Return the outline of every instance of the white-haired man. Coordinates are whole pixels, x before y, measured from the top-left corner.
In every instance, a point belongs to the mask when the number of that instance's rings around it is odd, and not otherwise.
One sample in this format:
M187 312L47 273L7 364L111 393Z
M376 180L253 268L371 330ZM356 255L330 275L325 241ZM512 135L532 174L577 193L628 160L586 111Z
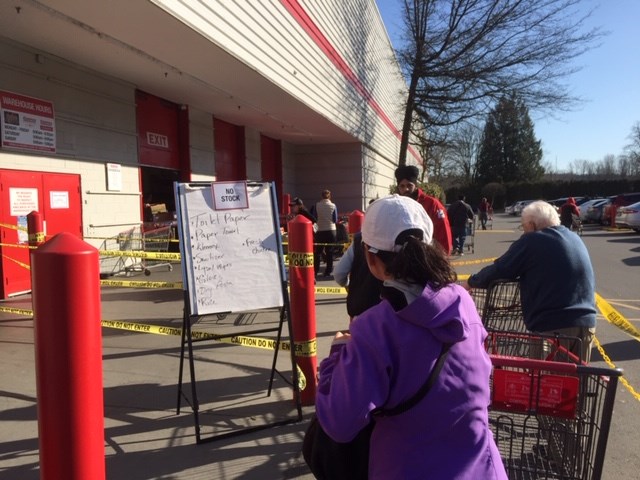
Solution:
M582 339L582 349L574 346L570 349L585 361L589 361L596 323L595 292L595 277L587 249L579 236L560 224L558 213L552 205L543 201L535 201L524 208L521 215L523 234L501 257L469 278L466 285L468 289L476 287L485 288L493 281L499 279L518 280L520 284L521 298L524 321L529 331L550 334L556 333Z

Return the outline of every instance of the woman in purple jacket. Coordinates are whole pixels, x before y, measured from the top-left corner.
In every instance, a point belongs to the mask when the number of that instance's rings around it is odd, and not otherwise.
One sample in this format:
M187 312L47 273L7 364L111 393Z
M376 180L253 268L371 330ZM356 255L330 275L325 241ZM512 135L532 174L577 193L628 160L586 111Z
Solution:
M471 298L463 288L455 284L456 275L442 250L431 246L433 227L423 208L411 198L393 195L376 201L367 210L362 231L362 238L370 271L384 282L383 301L357 317L350 325L350 333L337 333L333 341L330 354L320 365L316 404L316 412L320 423L328 435L338 442L350 442L371 420L371 413L376 407L392 408L414 395L425 382L445 343L452 344L439 376L426 396L410 410L396 416L378 417L371 439L369 479L396 479L507 479L506 474L488 423L490 360L483 347L486 334Z

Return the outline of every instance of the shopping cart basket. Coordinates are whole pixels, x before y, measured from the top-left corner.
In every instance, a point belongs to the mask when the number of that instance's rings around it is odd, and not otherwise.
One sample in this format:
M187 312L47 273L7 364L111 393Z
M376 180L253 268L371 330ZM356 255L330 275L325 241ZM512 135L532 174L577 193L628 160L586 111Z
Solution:
M491 403L489 417L495 440L510 479L524 480L533 479L595 480L601 479L618 380L622 373L620 369L597 368L581 364L559 345L560 361L543 360L490 353L493 369L491 379ZM511 353L494 343L494 351ZM550 341L540 336L537 343ZM508 336L506 332L499 332L497 336ZM528 335L532 341L535 335Z
M152 253L160 252L164 253L169 251L169 245L173 237L173 230L171 225L167 225L149 230L143 230L143 248L145 252ZM162 267L167 267L168 271L172 271L172 267L171 263L165 260L146 259L141 265L145 275L150 275L152 269Z
M121 232L116 236L105 239L102 243L99 250L107 252L121 252L138 250L142 250L142 239L140 227L134 227ZM126 275L141 268L140 260L135 258L114 254L115 255L101 254L100 259L100 274L101 278L122 274Z
M476 220L478 216L474 215L473 220L468 221L466 225L466 229L465 246L471 253L475 253L475 242Z
M526 327L524 323L520 295L520 285L518 281L504 280L496 280L489 285L487 289L477 288L472 288L471 294L484 325L488 329L497 330L526 332Z

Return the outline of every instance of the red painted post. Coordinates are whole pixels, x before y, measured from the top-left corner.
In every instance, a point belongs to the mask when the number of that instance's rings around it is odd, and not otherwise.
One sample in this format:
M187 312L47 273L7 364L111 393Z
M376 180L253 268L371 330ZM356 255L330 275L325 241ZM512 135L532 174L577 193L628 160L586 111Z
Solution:
M364 219L364 213L358 210L354 210L349 216L348 224L349 230L349 234L352 235L361 231L362 226Z
M31 211L27 216L27 220L28 242L29 246L38 246L45 242L45 237L43 225L43 218L42 214L36 211Z
M610 225L611 229L616 227L616 218L617 214L618 206L616 203L612 203L610 207Z
M57 235L31 252L31 272L34 318L37 399L40 457L40 480L105 480L104 418L103 401L100 291L99 282L99 255L97 250L75 236L65 232Z
M317 358L314 263L313 258L313 240L312 223L302 215L297 215L288 225L289 238L288 253L290 288L290 299L293 339L296 350L296 361L306 379L306 387L301 392L301 404L306 405L314 405L317 383Z

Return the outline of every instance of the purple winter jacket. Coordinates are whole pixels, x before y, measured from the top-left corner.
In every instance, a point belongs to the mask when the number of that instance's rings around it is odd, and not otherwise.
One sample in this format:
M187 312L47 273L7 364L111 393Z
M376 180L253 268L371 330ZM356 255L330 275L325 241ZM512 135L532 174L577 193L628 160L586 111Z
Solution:
M486 333L471 298L463 288L457 285L450 285L436 291L427 286L419 298L397 313L386 299L357 317L350 325L351 339L346 343L332 346L330 355L321 362L316 401L316 413L323 428L336 441L345 442L351 440L370 421L370 412L377 407L391 408L414 395L427 379L444 343L454 343L437 380L423 400L407 412L396 416L378 418L372 437L369 465L369 479L474 479L508 479L488 424L489 384L491 362L483 347Z

